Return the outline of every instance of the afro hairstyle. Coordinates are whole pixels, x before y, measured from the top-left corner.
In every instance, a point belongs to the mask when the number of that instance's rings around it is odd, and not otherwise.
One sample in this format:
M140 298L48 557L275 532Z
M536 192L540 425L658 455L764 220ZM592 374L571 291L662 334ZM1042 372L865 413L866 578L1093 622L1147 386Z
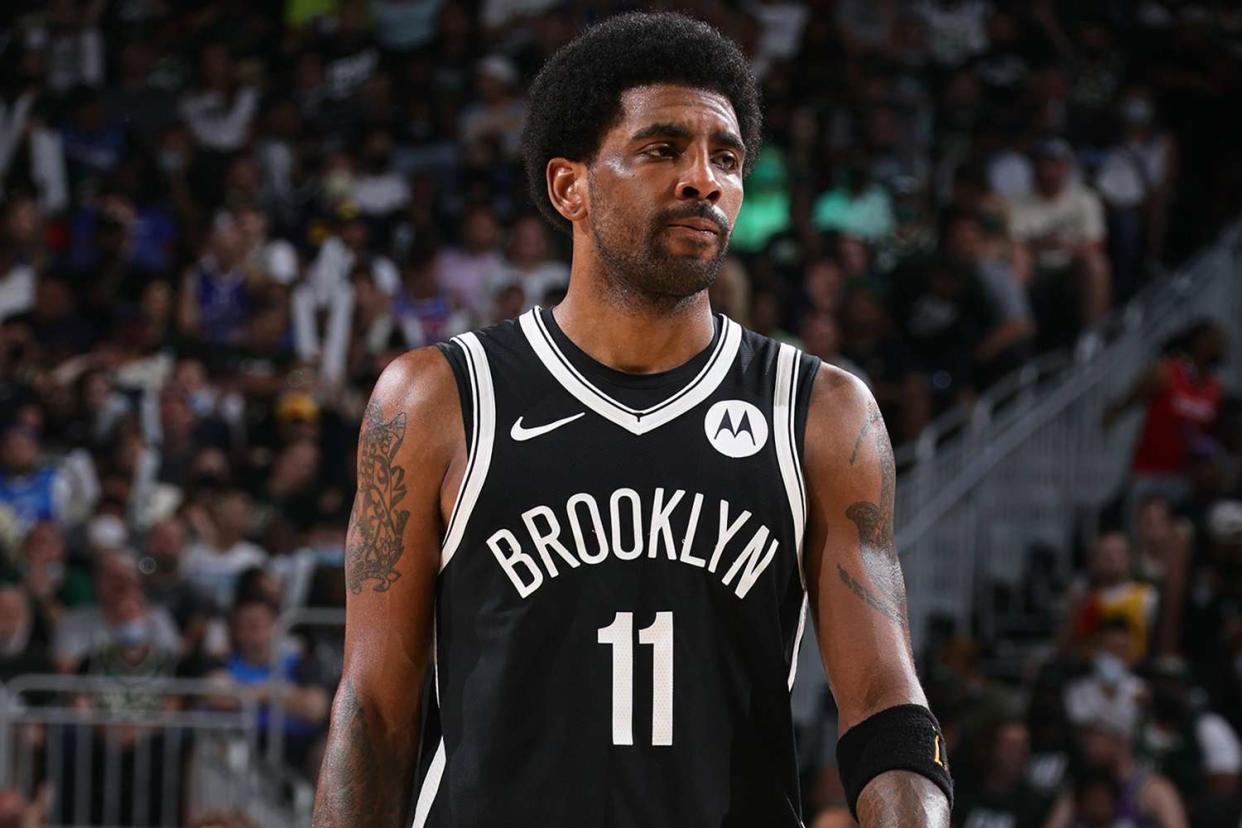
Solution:
M661 83L678 84L715 92L727 98L735 111L746 151L742 175L750 174L761 142L762 117L758 84L739 45L710 25L681 14L632 12L605 19L558 50L541 69L531 85L522 149L531 198L545 218L561 231L568 231L572 224L556 211L547 193L546 170L549 160L559 157L591 163L597 153L604 134L621 119L621 95L630 88Z

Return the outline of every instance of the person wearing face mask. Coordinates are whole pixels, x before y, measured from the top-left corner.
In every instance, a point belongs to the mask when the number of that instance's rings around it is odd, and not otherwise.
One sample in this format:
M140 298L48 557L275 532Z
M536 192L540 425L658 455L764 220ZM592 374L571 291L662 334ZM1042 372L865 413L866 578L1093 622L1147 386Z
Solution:
M1131 641L1131 633L1128 621L1120 617L1108 617L1099 625L1090 662L1090 672L1067 684L1064 695L1065 710L1071 722L1080 725L1090 721L1106 712L1131 729L1136 725L1149 693L1146 682L1130 670L1127 663Z
M90 755L90 803L77 801L80 789L68 784L60 789L55 807L60 810L50 824L72 824L70 814L89 812L90 824L101 824L105 819L104 791L109 779L118 779L120 825L152 825L154 815L161 813L165 774L178 773L177 764L181 758L176 750L165 750L162 731L131 723L97 724L89 739L83 737L82 728L62 728L53 738L60 737L59 755L62 762L62 778L74 778L85 767L83 753ZM121 594L115 600L115 623L100 637L76 670L78 675L113 679L103 691L78 694L72 702L76 708L142 720L178 705L176 697L146 689L149 683L178 676L178 654L160 645L158 620L135 582L127 586L116 585ZM151 757L163 757L152 763Z

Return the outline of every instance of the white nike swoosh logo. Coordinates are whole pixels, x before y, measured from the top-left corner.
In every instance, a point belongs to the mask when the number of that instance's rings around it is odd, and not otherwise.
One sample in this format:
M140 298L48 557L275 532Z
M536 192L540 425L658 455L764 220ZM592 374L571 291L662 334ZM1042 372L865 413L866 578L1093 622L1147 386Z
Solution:
M539 426L527 428L522 426L522 416L517 419L511 428L510 435L514 441L525 441L548 433L562 426L585 416L586 412L581 412L574 415Z

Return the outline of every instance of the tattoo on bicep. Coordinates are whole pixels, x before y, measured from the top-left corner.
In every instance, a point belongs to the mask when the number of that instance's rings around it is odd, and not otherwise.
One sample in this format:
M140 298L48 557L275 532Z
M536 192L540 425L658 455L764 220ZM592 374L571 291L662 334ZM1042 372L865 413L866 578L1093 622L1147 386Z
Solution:
M327 828L369 826L394 826L402 824L408 793L406 789L409 762L406 758L385 754L360 702L351 680L347 678L341 685L334 709L332 732L327 744L321 772L313 828Z
M860 501L851 504L846 510L846 517L854 523L859 533L860 554L867 576L874 588L882 594L881 599L869 591L867 602L874 607L879 600L888 610L883 614L905 625L906 599L905 587L893 535L893 519L895 495L895 464L891 444L884 429L878 409L873 400L869 406L867 422L860 433L859 439L870 427L874 435L873 442L878 456L880 476L880 502ZM843 577L849 574L842 570Z
M357 594L368 580L376 581L374 591L383 592L401 575L395 568L403 550L403 533L411 512L397 508L406 495L405 470L396 464L396 456L405 436L407 418L405 412L399 412L389 420L385 420L381 406L373 400L366 409L365 424L359 446L358 481L346 545L347 587Z
M873 402L869 407L867 418L860 430L855 440L849 462L853 466L857 459L859 449L862 443L863 438L880 418L880 412Z

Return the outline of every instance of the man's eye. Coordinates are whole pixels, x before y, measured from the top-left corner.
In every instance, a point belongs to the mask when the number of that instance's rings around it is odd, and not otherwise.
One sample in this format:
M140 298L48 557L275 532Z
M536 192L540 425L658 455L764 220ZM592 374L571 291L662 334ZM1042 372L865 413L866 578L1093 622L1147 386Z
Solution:
M661 158L669 158L674 156L674 149L669 145L658 145L651 147L644 151L644 154L654 157Z
M717 161L724 169L732 171L736 169L738 165L737 156L727 153L718 156Z

